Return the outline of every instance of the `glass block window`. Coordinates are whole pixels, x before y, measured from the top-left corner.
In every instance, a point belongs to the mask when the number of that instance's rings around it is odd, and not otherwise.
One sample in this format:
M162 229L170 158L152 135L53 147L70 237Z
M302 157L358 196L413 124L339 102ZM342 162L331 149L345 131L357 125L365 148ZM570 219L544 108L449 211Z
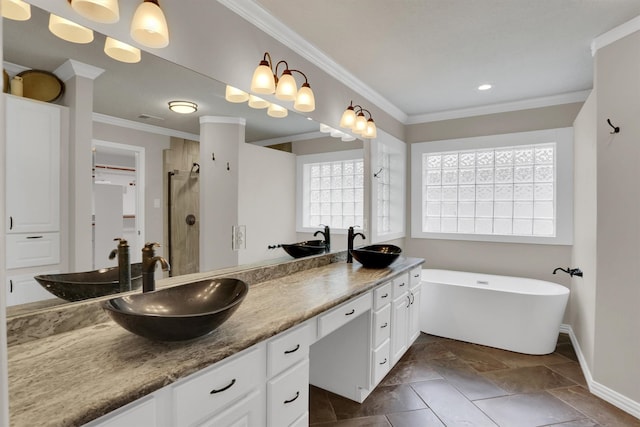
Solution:
M556 237L556 143L544 143L473 150L422 153L422 231L429 233L448 233L550 237Z
M316 228L323 224L335 229L345 229L350 226L363 224L364 204L364 161L362 157L356 159L303 163L302 168L302 226L306 228Z
M380 234L391 233L391 227L391 154L388 146L381 144L377 144L378 149L377 164L374 168L376 172L374 177L376 186L377 196L377 232Z

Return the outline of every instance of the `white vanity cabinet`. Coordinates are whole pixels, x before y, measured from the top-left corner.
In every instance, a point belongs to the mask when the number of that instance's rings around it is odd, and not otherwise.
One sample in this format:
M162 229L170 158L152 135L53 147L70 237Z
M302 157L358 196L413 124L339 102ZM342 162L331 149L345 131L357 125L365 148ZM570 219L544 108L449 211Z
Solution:
M408 348L409 342L409 311L411 300L409 293L410 284L409 283L409 277L406 273L396 277L393 281L393 300L391 308L391 323L392 327L391 334L391 360L392 366L396 364Z
M421 284L421 268L414 268L409 273L409 280L410 284L409 295L410 299L409 316L409 321L408 344L409 346L417 339L420 334L420 318Z

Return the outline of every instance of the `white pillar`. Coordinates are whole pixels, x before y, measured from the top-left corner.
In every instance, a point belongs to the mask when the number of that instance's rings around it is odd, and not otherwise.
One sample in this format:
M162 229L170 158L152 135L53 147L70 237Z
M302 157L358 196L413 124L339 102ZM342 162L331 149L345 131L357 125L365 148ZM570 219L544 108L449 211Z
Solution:
M232 248L232 228L238 224L239 146L245 142L245 126L246 122L244 118L205 116L200 118L200 270L205 271L238 265L238 253Z

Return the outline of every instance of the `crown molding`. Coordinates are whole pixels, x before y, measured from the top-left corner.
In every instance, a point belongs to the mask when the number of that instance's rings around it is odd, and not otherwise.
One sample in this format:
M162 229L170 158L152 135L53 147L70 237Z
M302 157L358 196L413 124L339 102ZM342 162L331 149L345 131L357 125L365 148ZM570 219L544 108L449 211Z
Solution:
M563 94L517 101L482 106L453 110L415 115L410 116L404 124L416 124L454 119L507 112L531 109L580 102L584 102L592 91L586 90Z
M54 74L58 76L61 80L66 81L75 76L78 76L94 80L104 72L104 69L80 62L72 59L68 59L54 71Z
M254 145L263 146L263 147L290 142L302 141L305 140L316 139L328 136L328 134L317 131L313 132L292 135L288 136L255 141L249 143Z
M312 44L278 20L254 0L217 0L223 5L292 50L318 67L380 108L395 119L403 123L407 120L407 114L380 94L337 63Z
M202 116L198 119L200 124L237 124L242 126L246 126L246 119L239 117L215 116Z
M640 16L638 16L629 21L602 34L593 39L591 46L591 51L593 57L598 50L623 38L637 31L640 31Z
M161 127L138 122L98 113L93 113L92 118L93 122L102 123L144 132L191 140L196 141L200 141L200 135Z

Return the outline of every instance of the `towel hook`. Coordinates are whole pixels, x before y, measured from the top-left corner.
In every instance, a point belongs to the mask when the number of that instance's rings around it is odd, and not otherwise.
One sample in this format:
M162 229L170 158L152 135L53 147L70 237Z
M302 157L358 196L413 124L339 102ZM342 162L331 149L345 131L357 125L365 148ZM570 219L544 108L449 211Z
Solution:
M615 126L611 123L610 119L607 119L607 123L613 128L613 132L610 132L610 134L615 134L620 132L620 127Z

